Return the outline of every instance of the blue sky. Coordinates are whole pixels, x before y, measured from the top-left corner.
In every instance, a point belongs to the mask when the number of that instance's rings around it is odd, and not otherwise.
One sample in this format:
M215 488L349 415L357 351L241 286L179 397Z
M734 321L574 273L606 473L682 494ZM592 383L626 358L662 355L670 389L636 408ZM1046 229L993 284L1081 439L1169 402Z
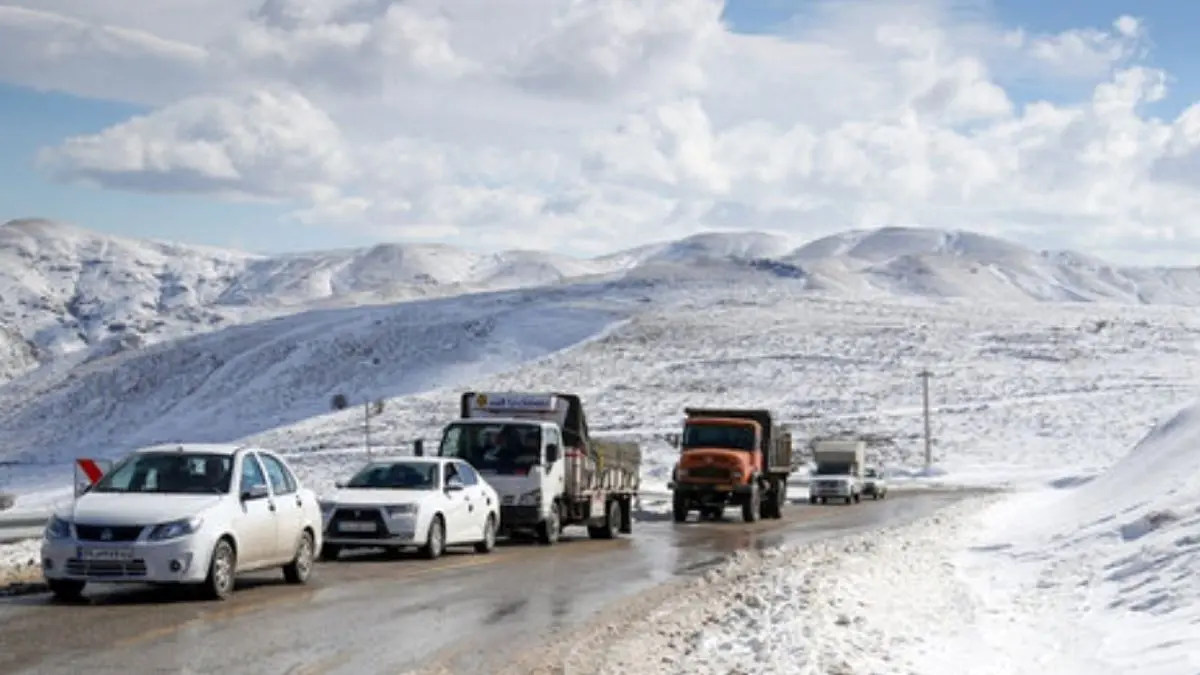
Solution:
M152 195L56 183L33 167L38 148L54 145L70 135L93 133L148 110L127 104L89 100L0 84L0 208L0 219L35 216L69 221L90 228L131 236L167 239L261 251L328 248L372 243L372 238L348 231L281 223L280 218L298 205L232 204L198 197ZM1145 20L1154 46L1148 64L1165 69L1174 76L1169 97L1150 112L1168 118L1200 97L1200 79L1193 76L1200 53L1194 46L1194 26L1200 25L1200 3L1102 0L1001 0L988 11L1004 25L1051 32L1087 26L1106 28L1120 14L1132 14ZM794 14L797 3L780 0L731 0L725 18L738 31L769 32L773 26ZM1018 83L1008 93L1019 103L1048 93L1021 89Z

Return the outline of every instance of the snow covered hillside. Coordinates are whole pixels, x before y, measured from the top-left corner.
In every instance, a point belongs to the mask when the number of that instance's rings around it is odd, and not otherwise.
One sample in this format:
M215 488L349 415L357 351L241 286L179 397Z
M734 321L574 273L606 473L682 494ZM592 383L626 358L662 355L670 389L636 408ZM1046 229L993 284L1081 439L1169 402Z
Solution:
M1122 269L1075 253L1038 253L1008 242L976 234L904 228L842 233L796 249L783 237L755 232L703 234L587 260L533 251L478 253L441 245L383 244L367 248L272 256L113 237L46 220L25 219L0 225L0 381L23 373L57 355L93 351L107 355L172 338L311 309L340 307L593 280L629 278L656 284L702 278L736 281L766 277L801 280L809 291L853 297L935 296L992 300L1105 300L1128 303L1200 304L1200 273L1195 269Z
M0 379L20 373L53 355L91 348L108 354L171 338L318 307L342 306L457 294L465 291L530 286L607 271L606 265L535 252L511 252L485 256L444 246L383 244L369 248L267 257L232 251L113 237L45 220L17 220L0 227Z
M871 231L853 231L819 239L779 259L780 263L794 266L810 276L813 288L845 293L969 298L986 301L1101 301L1146 304L1200 305L1200 268L1123 268L1086 255L1068 251L1035 251L1004 240L968 232L953 232L916 228L885 228Z
M1167 307L1121 308L1071 304L974 307L943 304L852 301L810 297L788 285L764 285L710 293L681 293L673 306L660 300L600 339L493 376L467 377L452 386L394 400L372 426L375 441L401 446L418 436L434 438L441 424L456 413L456 393L464 388L575 391L584 395L593 429L645 442L650 452L644 478L652 483L665 482L675 457L663 437L676 430L684 405L765 405L779 409L800 437L846 430L878 433L892 440L877 447L876 455L898 475L915 473L922 463L919 369L933 367L935 458L945 481L960 483L1039 483L1100 471L1112 463L1155 422L1162 409L1191 397L1200 371L1200 317ZM336 448L362 445L362 418L349 410L266 431L250 440L288 448Z

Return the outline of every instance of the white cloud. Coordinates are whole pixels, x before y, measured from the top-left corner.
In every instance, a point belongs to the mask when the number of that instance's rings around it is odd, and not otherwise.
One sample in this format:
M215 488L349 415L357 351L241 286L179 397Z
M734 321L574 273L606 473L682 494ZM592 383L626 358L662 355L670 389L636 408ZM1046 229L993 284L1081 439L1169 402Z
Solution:
M237 98L201 97L185 99L145 116L137 117L93 135L68 138L59 147L42 151L39 161L60 177L99 185L152 192L212 194L238 199L320 199L329 193L329 186L355 178L337 124L299 93L261 91L250 92Z
M947 0L818 2L775 35L733 34L722 21L719 0L488 0L213 0L208 21L198 0L162 0L166 9L126 14L131 1L36 0L39 12L0 7L0 78L13 82L158 104L158 110L92 135L67 139L42 157L54 175L113 188L296 201L295 222L492 246L543 246L597 252L712 227L780 230L802 236L893 223L975 228L1099 252L1127 251L1135 241L1146 255L1175 253L1179 241L1200 237L1200 114L1192 110L1167 123L1148 117L1143 108L1165 95L1165 74L1142 65L1148 35L1138 18L1114 17L1111 27L1083 27L1051 36L991 23ZM1024 103L1022 92L1051 88L1082 94L1073 100Z

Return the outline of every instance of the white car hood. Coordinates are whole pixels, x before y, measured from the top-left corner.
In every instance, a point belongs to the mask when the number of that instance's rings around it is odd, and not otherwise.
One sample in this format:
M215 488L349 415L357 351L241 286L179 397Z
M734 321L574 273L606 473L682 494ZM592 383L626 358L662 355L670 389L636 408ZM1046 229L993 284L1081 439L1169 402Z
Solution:
M100 493L90 492L80 496L73 504L60 512L59 516L80 524L113 525L153 525L193 517L219 503L222 495L122 493Z
M342 488L322 497L323 502L336 504L340 506L380 506L422 502L439 493L433 490L358 488Z

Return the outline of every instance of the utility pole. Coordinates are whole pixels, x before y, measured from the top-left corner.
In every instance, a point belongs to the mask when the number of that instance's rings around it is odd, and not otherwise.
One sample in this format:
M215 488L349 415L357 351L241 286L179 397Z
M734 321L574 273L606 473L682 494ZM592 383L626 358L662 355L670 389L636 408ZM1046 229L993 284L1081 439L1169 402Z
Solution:
M372 451L370 427L370 419L382 413L385 406L384 400L380 399L373 402L369 400L364 403L364 443L368 461L372 460Z
M370 420L371 414L370 405L371 407L370 401L364 401L364 443L368 462L370 462L372 458L371 440L370 433Z
M930 472L932 465L932 441L931 424L930 401L930 386L929 381L933 374L927 369L922 371L918 375L922 381L923 408L924 422L924 457L926 474Z

